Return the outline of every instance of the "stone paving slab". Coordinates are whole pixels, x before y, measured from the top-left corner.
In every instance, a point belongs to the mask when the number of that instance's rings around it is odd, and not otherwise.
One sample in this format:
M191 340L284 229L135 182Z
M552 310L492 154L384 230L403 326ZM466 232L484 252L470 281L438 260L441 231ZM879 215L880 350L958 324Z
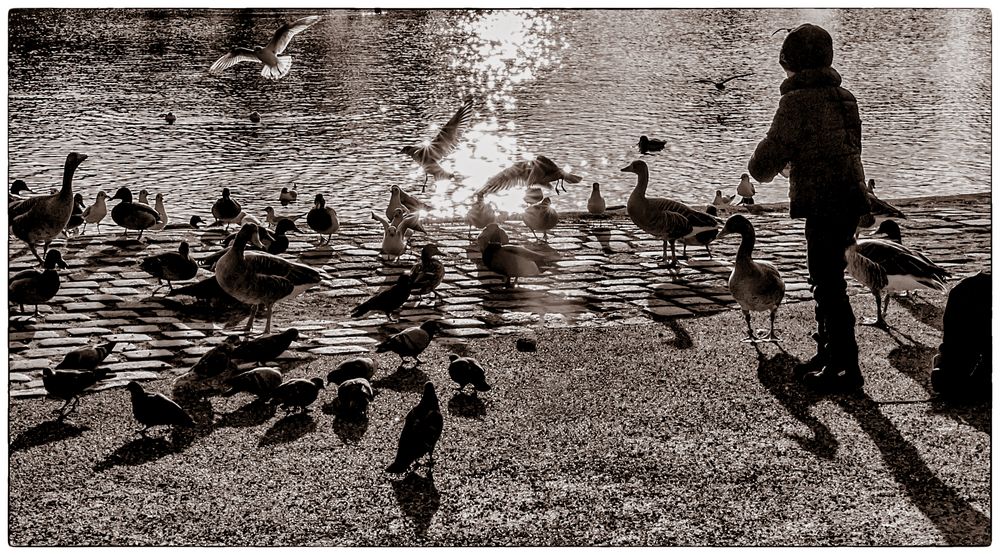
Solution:
M382 230L377 222L346 222L330 248L316 249L314 233L293 234L286 259L312 264L332 278L287 304L310 319L288 322L301 332L282 363L293 364L303 357L346 356L369 352L389 334L432 317L443 319L442 341L463 341L492 334L529 334L536 327L608 327L689 317L737 308L726 284L740 239L733 236L711 244L711 259L703 247L692 247L678 269L662 267L660 243L635 227L626 215L619 214L603 219L568 213L549 235L547 246L540 244L520 221L504 222L512 243L557 250L562 257L541 276L521 279L516 290L502 288L503 278L485 268L474 239L462 223L426 221L427 235L416 234L407 253L394 263L379 256ZM60 293L33 318L12 311L8 332L9 382L12 397L39 396L41 369L55 366L68 350L113 339L122 343L105 365L118 374L100 385L123 386L122 374L147 380L186 371L199 355L245 325L247 310L226 313L198 310L196 300L186 297L163 298L168 290L137 267L143 257L173 250L182 239L188 240L197 260L217 250L224 235L216 231L167 230L147 234L145 243L120 242L121 229L111 224L68 240L59 238L52 246L62 250L71 270L62 272ZM989 267L991 259L989 194L893 201L909 218L900 221L904 242L949 269L953 280ZM749 217L757 230L756 258L776 263L786 282L786 303L812 301L806 280L803 220L790 220L784 206L757 206ZM350 308L393 281L419 259L419 247L432 239L443 250L447 273L437 295L409 301L395 323L373 313L364 319L350 319ZM38 266L21 242L11 237L8 274ZM851 295L871 294L849 278ZM212 275L203 268L196 279ZM280 318L284 309L279 303L275 318ZM944 295L932 298L943 307Z

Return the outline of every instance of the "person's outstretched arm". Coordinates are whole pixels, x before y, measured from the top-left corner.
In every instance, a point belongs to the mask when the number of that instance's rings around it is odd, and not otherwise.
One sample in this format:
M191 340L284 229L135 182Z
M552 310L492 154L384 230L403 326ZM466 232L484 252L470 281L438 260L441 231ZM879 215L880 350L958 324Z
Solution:
M797 139L799 117L787 95L782 97L767 135L757 146L753 155L748 164L748 170L751 176L760 183L770 183L776 175L783 170L793 155Z

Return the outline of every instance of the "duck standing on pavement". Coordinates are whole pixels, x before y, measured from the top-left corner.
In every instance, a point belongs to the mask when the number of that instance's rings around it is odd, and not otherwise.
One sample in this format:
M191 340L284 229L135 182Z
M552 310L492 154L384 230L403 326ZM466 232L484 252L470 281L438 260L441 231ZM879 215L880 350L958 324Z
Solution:
M67 268L58 249L51 249L46 254L43 271L27 270L15 274L9 281L8 296L8 301L18 305L24 314L24 304L33 304L35 308L33 315L38 316L38 304L45 303L51 299L58 293L60 286L60 278L56 267Z
M111 212L112 220L125 229L125 239L129 229L139 230L138 240L141 240L143 231L152 227L160 220L159 214L152 208L147 205L133 202L131 191L126 187L121 187L112 198L112 200L120 200L119 204L114 207Z

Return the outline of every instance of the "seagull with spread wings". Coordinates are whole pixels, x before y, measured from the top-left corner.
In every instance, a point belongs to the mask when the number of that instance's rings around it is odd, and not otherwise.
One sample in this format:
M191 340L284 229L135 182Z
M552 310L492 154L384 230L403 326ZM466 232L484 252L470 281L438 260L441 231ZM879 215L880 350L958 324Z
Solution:
M555 190L558 194L560 183L565 191L565 182L573 184L581 182L582 177L564 170L547 157L539 155L533 160L525 160L515 163L488 179L485 185L475 193L480 197L493 193L519 186L541 185L550 188L553 181L558 181Z
M725 83L735 79L746 77L755 74L752 72L748 73L742 74L729 77L720 81L715 81L708 79L699 79L693 82L698 83L702 83L711 84L715 86L717 90L725 90Z
M452 179L454 175L446 171L439 165L440 161L454 150L458 143L460 130L471 118L473 106L473 100L471 96L465 98L463 104L432 140L424 143L403 147L400 152L408 155L424 169L425 177L421 192L425 191L427 176L432 176L436 179Z
M221 57L208 69L210 74L217 75L232 66L242 62L255 62L264 64L261 74L264 78L276 80L284 77L289 73L292 63L292 56L280 56L287 47L292 37L320 21L321 16L308 16L289 23L285 23L276 31L268 44L264 46L256 46L251 49L243 47L237 47Z

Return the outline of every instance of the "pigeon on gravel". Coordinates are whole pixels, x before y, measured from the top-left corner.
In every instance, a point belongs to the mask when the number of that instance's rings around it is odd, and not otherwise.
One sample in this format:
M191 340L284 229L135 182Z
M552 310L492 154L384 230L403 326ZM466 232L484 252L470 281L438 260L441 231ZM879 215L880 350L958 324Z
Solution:
M134 418L145 427L138 432L144 436L150 428L156 426L169 426L194 427L194 422L190 415L174 401L160 393L147 393L138 382L132 381L126 386L130 393Z
M433 383L427 382L424 387L423 395L419 403L407 413L401 434L395 459L385 470L390 473L400 474L405 472L425 454L429 455L427 466L434 466L433 451L441 435L443 427L443 417Z
M333 370L327 375L327 383L339 385L352 379L363 378L370 381L373 377L376 370L376 366L373 359L365 357L357 357L342 362Z
M471 357L462 357L453 353L448 356L450 361L448 372L451 379L459 385L459 391L463 391L466 385L472 385L474 391L489 391L492 387L486 382L485 371L477 360Z
M234 364L232 357L235 346L239 343L239 335L229 335L223 342L206 352L191 369L191 372L201 377L215 377L231 369Z
M90 370L57 370L43 369L42 376L43 385L49 396L65 401L63 405L57 411L60 420L75 410L78 404L80 395L88 388L104 377L107 373Z
M342 383L338 386L337 393L341 412L348 415L359 417L366 415L369 403L373 400L374 396L371 384L366 378L355 378Z
M295 328L290 328L281 333L268 335L242 342L233 351L232 356L233 360L255 362L259 364L275 359L285 352L298 337L299 331Z
M412 288L412 279L409 273L403 273L398 276L397 280L393 285L386 289L377 293L367 300L362 303L352 311L351 316L355 318L361 317L372 311L380 311L385 313L386 317L391 319L391 314L403 306L411 294Z
M405 363L406 357L411 357L420 365L419 355L429 346L434 334L440 330L441 326L440 322L436 320L428 320L417 326L408 328L391 336L376 346L376 352L396 352L401 358L401 363Z
M294 409L303 412L308 412L308 405L312 404L318 397L320 389L324 389L324 383L322 378L314 378L310 379L295 379L284 382L272 392L270 400L271 405L279 406L287 413Z
M272 368L259 368L241 373L226 380L225 384L231 388L221 394L227 398L241 392L245 392L253 395L261 399L268 399L271 395L282 383L282 374L278 371Z

